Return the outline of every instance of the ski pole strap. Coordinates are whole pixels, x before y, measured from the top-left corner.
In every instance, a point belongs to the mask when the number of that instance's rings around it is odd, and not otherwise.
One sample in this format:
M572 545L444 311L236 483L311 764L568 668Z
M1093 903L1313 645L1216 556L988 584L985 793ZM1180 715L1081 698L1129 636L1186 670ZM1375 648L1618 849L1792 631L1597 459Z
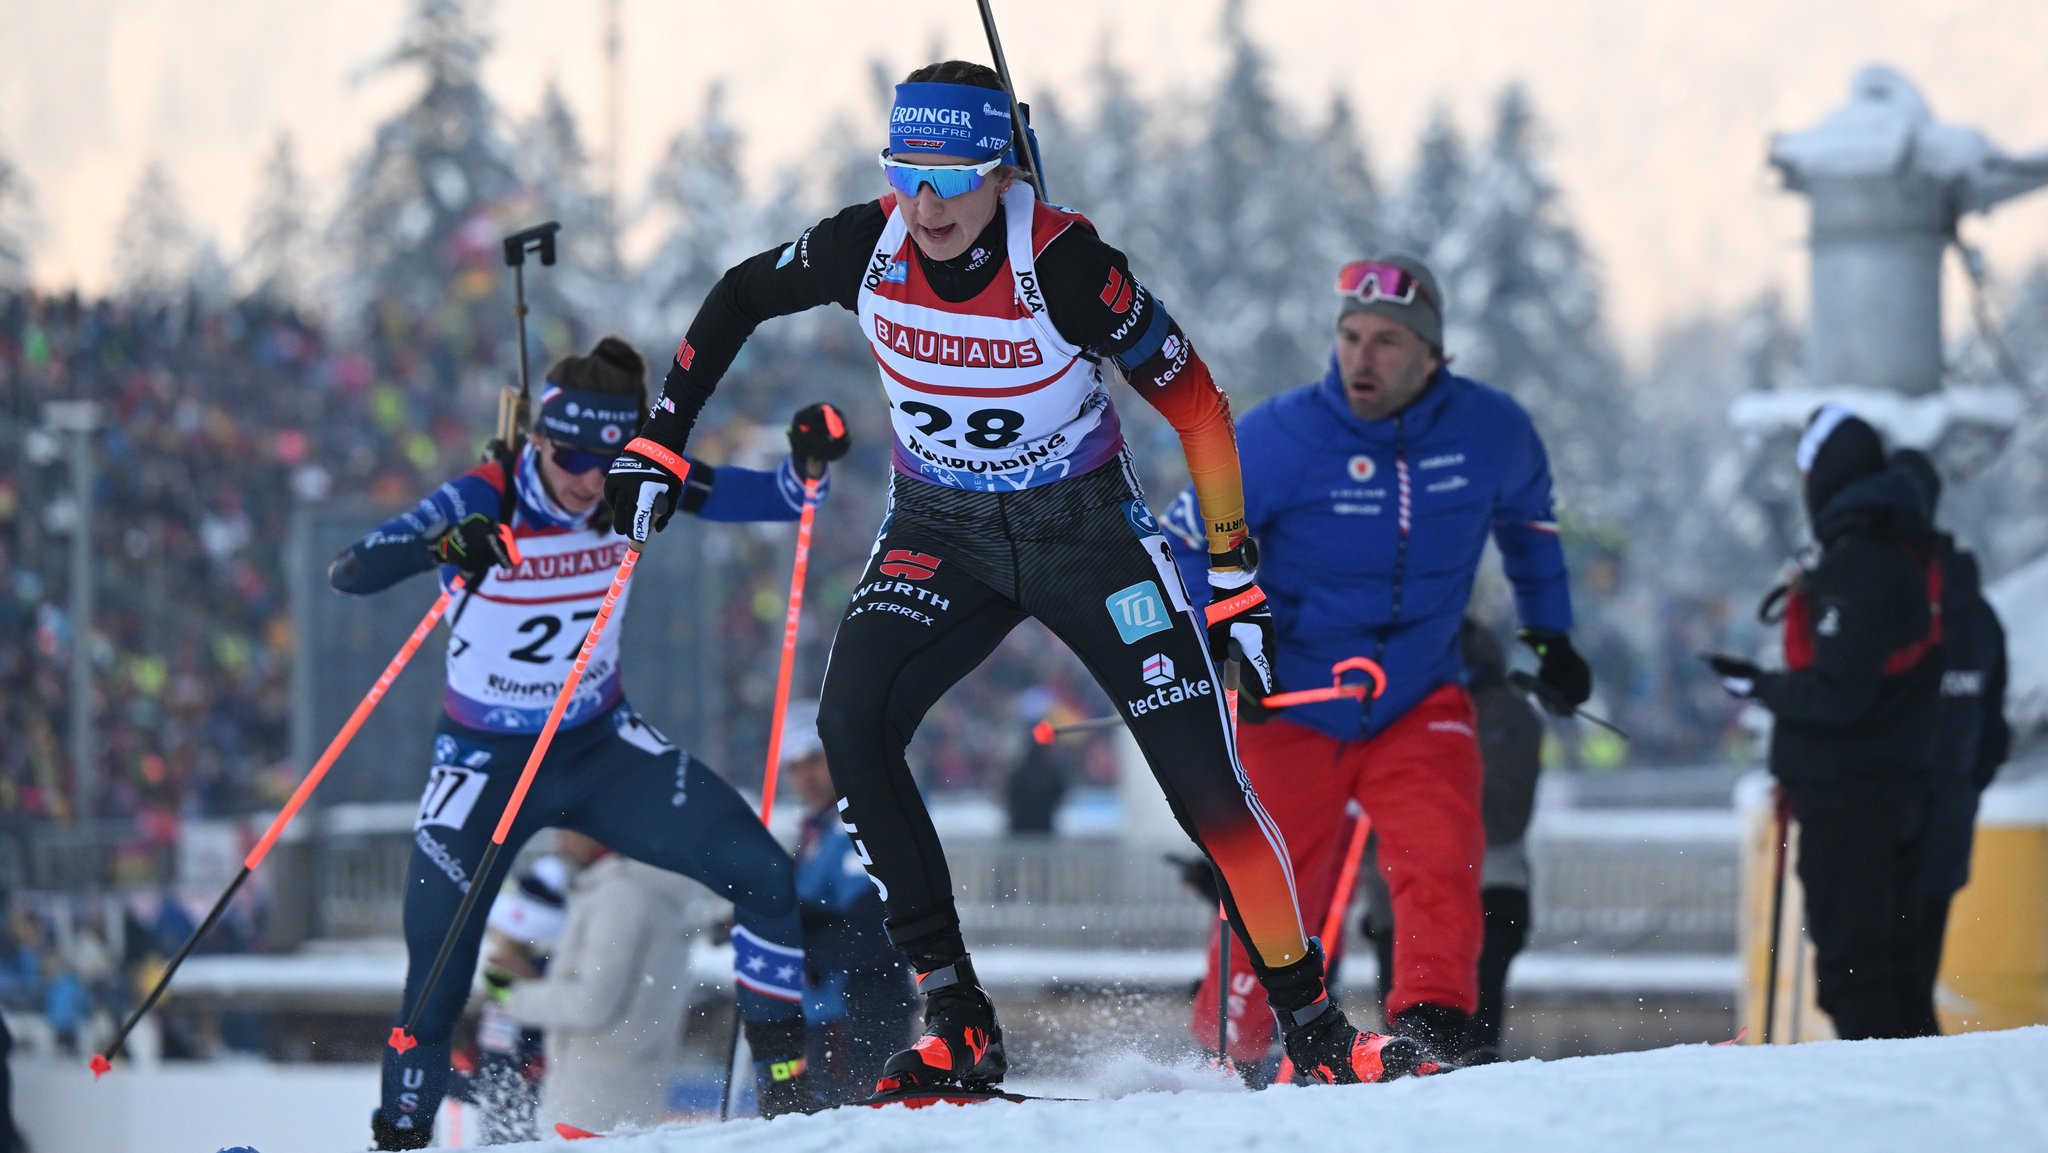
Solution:
M1273 1010L1282 1027L1283 1032L1290 1033L1315 1021L1331 1008L1330 998L1326 992L1312 1003L1299 1009L1288 1010L1273 1006Z
M1231 618L1258 605L1266 600L1266 595L1258 586L1253 585L1219 602L1213 602L1206 607L1206 623L1213 625Z

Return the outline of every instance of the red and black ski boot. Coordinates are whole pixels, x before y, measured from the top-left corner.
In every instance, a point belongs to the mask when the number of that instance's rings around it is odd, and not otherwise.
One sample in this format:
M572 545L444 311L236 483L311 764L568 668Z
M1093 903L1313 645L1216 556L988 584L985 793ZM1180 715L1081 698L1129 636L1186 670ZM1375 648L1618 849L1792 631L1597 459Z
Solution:
M1001 1030L992 1003L980 987L970 959L963 956L959 961L919 975L916 983L926 999L923 1036L910 1048L896 1053L887 1061L875 1090L876 1097L918 1089L961 1087L984 1090L1001 1082L1007 1069Z
M1447 1069L1419 1042L1406 1036L1378 1034L1359 1030L1349 1022L1342 1010L1325 996L1300 1011L1280 1013L1286 1052L1298 1070L1326 1084L1370 1083L1394 1080L1405 1076L1437 1074Z
M1374 1034L1358 1030L1330 998L1324 980L1324 957L1320 942L1311 937L1307 954L1292 964L1260 974L1282 1031L1287 1056L1301 1074L1327 1084L1371 1083L1440 1072L1445 1068L1422 1044L1409 1037Z

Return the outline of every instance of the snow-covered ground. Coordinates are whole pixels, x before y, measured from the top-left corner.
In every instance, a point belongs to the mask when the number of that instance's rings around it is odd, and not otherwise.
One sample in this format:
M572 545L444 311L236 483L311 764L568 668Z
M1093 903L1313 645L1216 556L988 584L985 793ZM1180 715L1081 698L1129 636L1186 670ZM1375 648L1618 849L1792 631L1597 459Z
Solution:
M816 1116L685 1126L575 1143L558 1140L503 1148L522 1153L890 1153L907 1149L954 1149L985 1153L1048 1153L1067 1149L1141 1153L1388 1150L1392 1153L1536 1153L1547 1150L1685 1153L1811 1153L1816 1150L2026 1153L2048 1147L2048 1026L2013 1031L1905 1041L1721 1047L1696 1046L1541 1063L1524 1062L1381 1086L1274 1090L1254 1095L1199 1068L1174 1071L1130 1056L1110 1061L1083 1085L1042 1085L1040 1090L1115 1099L878 1111L843 1109ZM242 1105L210 1108L202 1094L182 1093L189 1109L160 1098L146 1122L153 1151L202 1153L257 1137L239 1124L292 1096L289 1075L275 1067L222 1067ZM319 1140L304 1135L254 1145L262 1153L351 1153L364 1147L362 1121L375 1084L364 1069L349 1108L326 1114ZM66 1093L39 1095L17 1082L17 1105L33 1117ZM95 1085L74 1067L66 1083L79 1094L105 1094L112 1084ZM87 1148L57 1140L38 1149Z
M1540 1150L1735 1153L1811 1153L1816 1150L2048 1151L2048 1026L2002 1033L1916 1040L1767 1047L1689 1047L1543 1063L1524 1062L1381 1086L1243 1091L1134 1092L1120 1099L882 1111L847 1109L816 1116L667 1129L597 1141L548 1142L512 1147L527 1153L888 1153L908 1149L957 1149L985 1153L1039 1153L1082 1149L1134 1153L1385 1150L1436 1153L1533 1153ZM1129 1059L1102 1071L1092 1089L1103 1094L1142 1089L1166 1072Z

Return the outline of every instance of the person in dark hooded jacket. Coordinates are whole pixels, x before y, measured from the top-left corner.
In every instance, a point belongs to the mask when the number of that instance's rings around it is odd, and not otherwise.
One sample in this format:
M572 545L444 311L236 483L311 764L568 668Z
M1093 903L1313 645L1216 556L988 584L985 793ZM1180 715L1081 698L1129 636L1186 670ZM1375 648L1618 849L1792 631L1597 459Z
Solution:
M1784 606L1785 670L1769 672L1736 657L1702 654L1732 695L1753 699L1775 715L1768 763L1800 824L1798 875L1806 893L1807 925L1816 946L1818 999L1843 1039L1913 1036L1921 1025L1916 1007L1917 900L1941 677L1939 572L1921 495L1906 472L1889 466L1877 431L1838 405L1818 411L1798 444L1806 507L1821 555L1791 587Z
M2005 634L1997 615L1983 595L1976 556L1957 547L1952 536L1937 531L1933 537L1942 572L1942 674L1930 806L1918 892L1918 946L1915 959L1920 1034L1938 1034L1934 997L1951 900L1968 881L1975 820L1979 798L2007 757L2010 733L2003 710L2007 671ZM1926 454L1908 449L1894 452L1892 463L1915 479L1932 520L1941 492L1941 477Z

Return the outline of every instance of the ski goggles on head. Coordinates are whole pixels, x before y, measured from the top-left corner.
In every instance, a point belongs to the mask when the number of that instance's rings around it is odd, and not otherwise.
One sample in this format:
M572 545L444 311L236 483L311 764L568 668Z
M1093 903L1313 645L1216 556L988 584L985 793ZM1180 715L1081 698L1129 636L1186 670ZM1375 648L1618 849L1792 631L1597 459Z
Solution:
M608 468L617 459L618 453L597 452L558 444L551 448L550 458L556 466L573 475L581 475L597 469Z
M905 163L894 159L885 149L877 158L892 187L905 198L915 198L923 187L929 186L940 199L950 199L980 188L989 174L1005 161L1001 155L976 164L944 165L922 165Z
M1348 296L1368 304L1381 301L1404 305L1413 304L1419 297L1428 307L1435 308L1437 303L1422 286L1418 277L1404 268L1385 262L1362 260L1345 264L1338 272L1336 291L1340 296Z

